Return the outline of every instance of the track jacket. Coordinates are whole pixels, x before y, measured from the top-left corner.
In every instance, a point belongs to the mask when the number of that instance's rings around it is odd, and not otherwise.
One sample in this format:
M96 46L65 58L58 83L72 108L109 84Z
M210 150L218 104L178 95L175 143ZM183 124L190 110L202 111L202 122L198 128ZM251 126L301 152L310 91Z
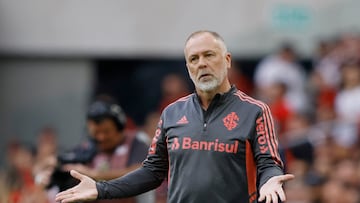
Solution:
M235 203L257 202L258 190L267 180L273 176L283 174L283 165L279 155L277 139L274 129L274 123L268 106L262 102L248 96L233 86L226 94L217 94L206 111L203 110L195 93L182 98L171 104L163 111L148 155L141 168L123 177L106 182L97 182L97 188L99 193L98 198L115 198L132 196L156 188L167 177L169 182L168 203Z

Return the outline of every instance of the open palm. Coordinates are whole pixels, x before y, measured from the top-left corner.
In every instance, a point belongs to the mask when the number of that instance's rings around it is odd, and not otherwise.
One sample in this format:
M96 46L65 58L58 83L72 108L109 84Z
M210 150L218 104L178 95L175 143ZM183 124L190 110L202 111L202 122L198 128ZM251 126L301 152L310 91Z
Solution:
M74 170L70 171L71 176L72 176L77 179L81 182L77 185L64 191L57 194L55 200L58 202L64 203L68 203L82 201L87 201L94 200L98 197L98 192L96 188L96 182L92 179L91 178L80 173Z
M266 203L278 203L278 196L282 202L283 201L287 200L282 186L284 182L294 179L294 175L290 174L286 174L284 175L275 176L269 179L260 189L260 195L259 200L260 202L264 200L266 200Z

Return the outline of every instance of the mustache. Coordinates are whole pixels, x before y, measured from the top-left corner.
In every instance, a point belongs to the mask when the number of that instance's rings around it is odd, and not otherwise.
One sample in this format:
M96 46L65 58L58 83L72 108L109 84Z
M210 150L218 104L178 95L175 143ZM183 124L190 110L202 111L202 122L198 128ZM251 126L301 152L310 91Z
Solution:
M202 71L204 72L199 72L198 75L197 79L198 78L199 79L205 76L212 76L213 74L207 71Z

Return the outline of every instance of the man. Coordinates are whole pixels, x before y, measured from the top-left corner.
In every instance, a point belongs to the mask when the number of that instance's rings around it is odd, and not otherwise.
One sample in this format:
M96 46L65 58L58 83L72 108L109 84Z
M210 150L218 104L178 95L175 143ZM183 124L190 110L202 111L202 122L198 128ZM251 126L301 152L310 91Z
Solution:
M76 162L74 163L63 164L62 169L66 171L75 170L96 180L110 180L121 176L141 166L141 163L146 157L148 149L148 145L138 139L134 133L129 133L125 131L126 117L121 107L113 101L105 99L99 99L91 104L87 114L87 126L89 133L89 138L93 141L95 150L91 150L93 155L89 160L89 164L79 163L75 160L68 162ZM144 194L140 197L123 199L115 202L128 203L151 202L154 198L154 192ZM85 157L85 155L90 156L89 150L78 150L76 156L81 157ZM86 144L91 144L87 142Z
M120 198L135 195L156 188L167 176L169 182L168 203L180 202L192 203L205 202L252 202L267 200L266 203L278 202L278 198L285 201L285 196L282 186L284 182L293 178L291 174L283 175L282 163L279 157L272 119L268 107L260 101L254 100L230 85L227 75L231 62L231 55L227 51L224 41L217 33L209 31L199 31L190 35L186 42L184 50L188 72L195 85L196 92L178 100L167 107L162 114L148 155L141 168L123 177L106 182L96 182L90 178L75 171L71 171L72 175L81 181L77 186L58 194L56 200L65 203L69 202L108 198Z
M309 105L307 102L305 89L306 83L306 76L304 68L300 64L296 62L297 57L296 53L294 49L291 45L286 43L280 47L278 51L274 54L270 55L262 60L256 68L254 75L254 80L258 95L263 98L264 101L268 100L269 98L268 92L271 91L272 86L279 84L283 84L287 90L285 93L284 97L289 106L290 110L297 112L300 112L308 110Z

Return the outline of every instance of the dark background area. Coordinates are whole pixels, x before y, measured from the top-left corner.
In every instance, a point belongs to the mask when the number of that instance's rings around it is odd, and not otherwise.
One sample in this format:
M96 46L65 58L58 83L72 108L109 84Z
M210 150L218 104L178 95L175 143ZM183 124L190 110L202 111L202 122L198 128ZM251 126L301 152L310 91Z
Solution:
M103 59L94 60L96 69L96 77L95 82L94 97L101 94L105 94L111 96L118 101L125 110L129 117L133 119L137 125L142 125L146 114L157 109L159 101L161 97L161 83L164 76L171 73L176 73L182 75L186 80L191 91L194 90L192 82L188 75L184 59L136 59ZM257 58L235 59L236 68L240 68L242 73L251 81L252 81L256 66L263 57L259 57ZM311 60L303 59L299 61L308 73L311 69Z

